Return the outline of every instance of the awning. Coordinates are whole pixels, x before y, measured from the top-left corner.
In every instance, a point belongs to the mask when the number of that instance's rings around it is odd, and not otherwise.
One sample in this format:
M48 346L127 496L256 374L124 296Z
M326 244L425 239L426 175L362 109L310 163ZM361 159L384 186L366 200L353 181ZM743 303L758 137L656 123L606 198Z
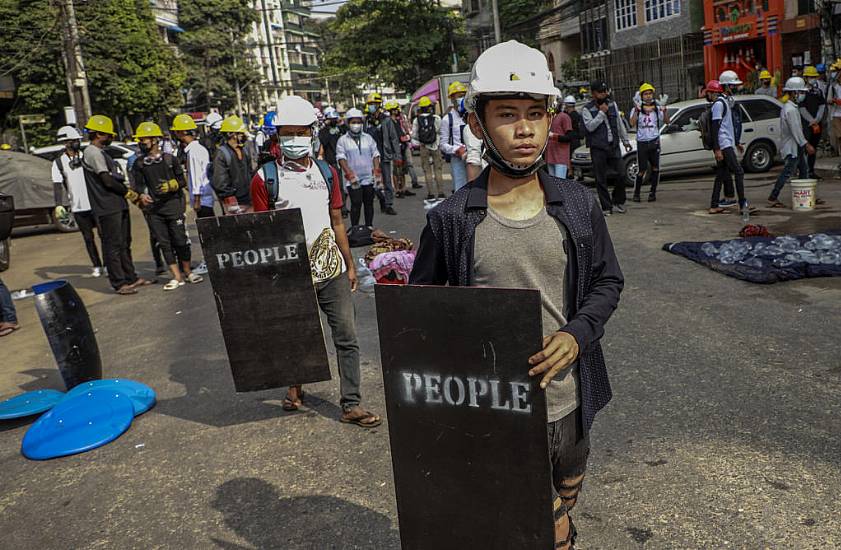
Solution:
M283 29L283 25L278 23L270 23L271 28L276 29Z
M426 96L434 103L438 103L440 92L438 79L432 79L416 90L412 96L412 103L417 103L421 97Z
M179 32L177 33L185 32L184 29L178 26L177 22L158 16L154 19L156 19L156 23L160 26L165 28L173 32Z

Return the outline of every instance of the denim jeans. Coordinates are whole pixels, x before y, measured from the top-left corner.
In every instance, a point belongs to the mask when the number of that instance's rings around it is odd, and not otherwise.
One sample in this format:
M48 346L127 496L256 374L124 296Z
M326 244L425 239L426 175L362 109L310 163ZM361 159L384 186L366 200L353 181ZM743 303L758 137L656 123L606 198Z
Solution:
M453 192L457 191L467 184L467 172L466 161L455 156L452 156L450 163L453 183Z
M805 147L800 147L797 156L791 155L786 155L784 167L778 178L768 200L774 201L778 200L779 195L786 182L793 176L796 169L800 178L809 178L809 169L805 153Z
M16 309L15 309L10 292L1 279L0 280L0 322L4 322L17 323Z
M317 300L320 308L327 318L337 356L338 367L340 376L340 405L345 412L358 405L361 399L360 392L361 375L360 370L359 348L355 324L355 314L349 279L346 272L338 277L316 285Z
M563 164L547 164L548 173L558 178L565 179L567 175L568 169L567 165Z
M393 171L393 166L392 161L383 161L380 166L381 166L383 185L384 188L381 193L382 204L385 208L392 207L394 203Z

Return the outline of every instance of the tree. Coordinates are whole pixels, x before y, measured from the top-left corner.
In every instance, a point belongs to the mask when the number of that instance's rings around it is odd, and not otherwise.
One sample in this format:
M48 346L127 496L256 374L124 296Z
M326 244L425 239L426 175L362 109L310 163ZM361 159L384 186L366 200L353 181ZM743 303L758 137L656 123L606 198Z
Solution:
M246 88L248 83L258 81L260 77L253 64L246 39L250 26L261 19L249 0L180 0L179 24L186 30L180 38L180 48L183 53L187 69L186 85L193 106L198 109L207 109L218 106L224 111L231 111L236 105L236 81L240 82L241 88Z
M463 47L464 29L463 21L458 13L438 6L433 0L350 0L338 10L335 18L329 22L324 33L326 50L324 55L322 76L338 77L346 91L366 82L377 84L381 82L392 83L398 88L412 91L437 74L451 72L451 40L460 53Z
M550 0L505 0L498 3L501 31L503 40L515 39L536 48L538 42L536 38L540 23L542 18L536 16L543 10L552 5Z
M184 67L175 52L175 47L165 43L160 35L147 0L97 0L96 2L78 3L77 11L81 45L85 61L93 110L114 116L127 115L137 120L142 117L162 114L183 106L183 97L180 92L185 76Z

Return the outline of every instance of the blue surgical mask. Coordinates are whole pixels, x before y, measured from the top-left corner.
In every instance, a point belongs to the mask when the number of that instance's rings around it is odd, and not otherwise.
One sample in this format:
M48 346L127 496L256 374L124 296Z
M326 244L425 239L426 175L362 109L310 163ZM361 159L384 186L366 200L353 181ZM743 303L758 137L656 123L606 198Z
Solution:
M368 113L372 114L376 113L378 109L376 105L375 104L371 104L367 106L367 109Z
M359 134L362 130L363 125L360 123L352 123L350 124L349 125L349 129L351 133L355 134Z
M280 136L279 139L280 148L284 157L290 159L299 159L312 154L313 144L312 136Z
M805 100L806 96L806 92L798 92L795 97L797 103L801 103Z

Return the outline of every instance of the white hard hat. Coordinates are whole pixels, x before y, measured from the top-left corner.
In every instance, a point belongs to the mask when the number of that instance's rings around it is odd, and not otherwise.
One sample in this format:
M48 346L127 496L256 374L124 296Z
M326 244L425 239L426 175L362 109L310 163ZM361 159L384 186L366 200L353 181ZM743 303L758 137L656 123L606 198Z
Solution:
M83 138L77 129L71 126L63 126L58 130L57 135L57 141L61 142L74 140Z
M210 112L206 117L205 121L207 125L216 130L218 130L221 126L223 119L222 115L217 112Z
M563 101L564 104L575 104L576 102L576 100L574 96L570 95L568 96L566 96Z
M743 83L739 78L736 72L731 70L727 70L722 72L719 78L720 85L739 85Z
M325 117L329 119L337 119L339 118L339 114L337 110L331 107L328 107L324 112Z
M363 113L358 109L356 108L351 108L346 112L345 117L345 118L349 120L349 119L358 118L363 119L364 117Z
M314 106L308 101L302 97L293 95L284 98L279 101L276 109L277 115L275 121L275 126L311 126L317 122Z
M513 40L498 44L484 51L473 65L467 94L465 98L465 107L470 112L475 111L479 97L485 95L513 95L520 94L546 96L550 105L554 105L557 101L560 92L555 88L553 76L549 69L545 56L538 50Z
M783 88L783 91L789 91L793 92L804 91L808 91L808 87L805 81L802 77L790 77L786 82Z

